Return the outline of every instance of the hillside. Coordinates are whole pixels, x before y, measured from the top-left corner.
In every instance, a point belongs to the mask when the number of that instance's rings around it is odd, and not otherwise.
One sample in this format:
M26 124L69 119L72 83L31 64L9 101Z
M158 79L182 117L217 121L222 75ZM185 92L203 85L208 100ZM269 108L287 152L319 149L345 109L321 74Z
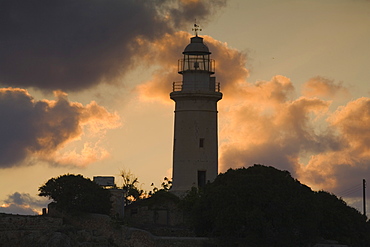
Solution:
M362 214L334 195L324 191L313 191L308 187L292 177L289 172L256 164L250 168L232 169L218 176L214 182L209 184L201 191L192 190L183 201L183 206L197 235L222 238L235 239L239 242L248 242L248 246L304 246L327 239L334 240L350 246L370 246L370 240L369 222Z

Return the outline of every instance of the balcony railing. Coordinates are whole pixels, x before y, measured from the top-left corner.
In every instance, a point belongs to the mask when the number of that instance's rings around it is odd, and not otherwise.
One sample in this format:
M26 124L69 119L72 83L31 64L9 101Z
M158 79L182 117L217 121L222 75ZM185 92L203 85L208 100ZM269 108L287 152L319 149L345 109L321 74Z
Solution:
M186 91L199 91L216 92L220 92L220 82L210 82L208 86L208 87L195 82L191 83L188 84L190 85L184 85L183 81L179 81L177 82L173 82L173 92Z

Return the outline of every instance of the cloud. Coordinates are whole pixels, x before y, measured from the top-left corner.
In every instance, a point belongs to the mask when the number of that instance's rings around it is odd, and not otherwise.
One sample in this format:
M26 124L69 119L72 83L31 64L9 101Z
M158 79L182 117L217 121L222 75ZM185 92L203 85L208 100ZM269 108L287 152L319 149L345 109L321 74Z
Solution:
M40 199L32 197L31 195L27 193L22 193L16 192L8 196L8 198L4 200L3 205L0 206L0 212L5 213L17 214L24 215L36 215L41 213L41 209L47 206L49 200L45 199Z
M309 154L318 150L325 150L333 148L331 142L333 137L326 133L318 133L313 126L320 120L320 116L324 116L329 106L329 103L316 98L311 98L301 97L297 99L290 99L293 97L294 87L288 78L281 76L276 76L270 81L263 81L248 85L243 89L244 97L241 98L236 106L221 110L221 113L227 120L220 134L220 136L226 140L221 146L221 158L222 170L232 167L248 166L258 163L277 166L281 169L290 170L295 176L295 171L300 168L298 162L301 155Z
M337 192L343 191L343 190L361 182L363 178L370 176L370 130L369 126L370 112L370 98L363 97L347 103L347 105L338 108L328 119L331 128L335 130L340 138L341 148L332 152L322 152L310 160L306 167L302 170L302 174L308 181L312 181L323 186L331 189ZM359 196L360 192L356 194Z
M220 161L221 171L225 171L230 167L240 167L255 164L271 165L281 169L290 171L292 175L315 189L323 189L338 193L357 184L370 175L370 131L369 127L370 111L370 98L359 98L335 109L330 111L331 104L343 98L327 93L328 87L338 92L347 92L344 87L337 85L332 81L311 82L307 84L319 91L315 93L297 97L294 86L289 79L283 76L275 76L269 81L262 81L240 84L234 88L236 97L224 108L220 103L221 132ZM332 100L319 99L315 96L331 97ZM360 190L350 196L353 197L360 196Z
M84 134L88 133L102 137L107 129L117 128L120 124L118 115L114 113L109 113L104 107L97 105L94 101L85 106L79 103L69 101L66 94L59 91L55 92L56 100L35 100L25 89L13 88L2 88L0 91L0 120L0 168L5 168L19 165L23 165L33 158L44 160L57 164L67 164L64 162L58 163L62 160L67 160L66 156L74 157L74 153L66 154L60 154L60 151L69 143L75 140L79 140ZM106 152L96 144L95 146L90 144L85 147L77 160L73 161L68 165L86 165L96 160L101 159L107 156Z
M145 43L144 46L150 46L150 51L141 60L148 65L154 62L159 67L154 72L151 78L151 80L137 86L137 89L142 100L158 100L164 102L170 102L169 95L172 89L172 82L178 80L181 78L177 73L178 72L177 63L178 59L181 58L182 52L190 38L190 34L186 32L177 32L173 34L167 34L161 39L151 44Z
M342 85L342 83L335 84L334 81L323 77L318 76L312 78L304 84L303 85L302 93L304 96L311 97L322 97L332 99L336 97L347 97L350 95L348 89Z
M363 97L350 102L346 106L340 107L338 109L329 119L330 124L336 127L341 134L348 142L349 146L352 150L356 150L356 153L363 156L370 156L370 130L369 126L370 114L370 98Z
M211 1L193 0L179 0L177 8L170 8L167 13L171 16L171 20L174 26L178 28L182 26L182 24L194 21L196 19L206 21L208 17L214 15L217 10L222 7L226 7L226 0L215 0Z
M64 1L38 1L34 2L18 0L2 0L0 11L0 45L0 83L7 86L20 87L35 87L40 89L49 90L75 91L93 87L100 83L118 84L126 73L134 68L139 58L147 53L147 47L143 47L138 40L144 40L149 43L154 42L168 33L172 33L174 29L190 26L195 17L201 20L205 20L219 8L225 5L225 0L211 1L194 0L190 1L181 0L177 1L149 1L141 0L131 1L111 0L107 2L98 0Z

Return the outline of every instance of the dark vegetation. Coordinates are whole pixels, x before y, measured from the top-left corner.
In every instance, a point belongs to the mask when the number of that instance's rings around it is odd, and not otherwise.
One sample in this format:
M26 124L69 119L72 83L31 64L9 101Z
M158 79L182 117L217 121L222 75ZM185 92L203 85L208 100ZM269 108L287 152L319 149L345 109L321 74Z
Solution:
M125 204L128 205L135 201L145 198L145 191L141 189L138 187L139 183L139 181L137 177L129 170L121 170L120 175L122 178L123 183L122 184L122 188L125 192Z
M136 175L135 175L129 170L121 170L120 175L122 178L123 183L122 184L122 188L124 192L125 190L125 205L129 205L134 202L142 201L142 199L146 199L153 196L154 194L158 194L158 192L160 193L164 191L168 192L171 189L172 185L172 181L166 177L164 177L164 179L162 183L161 184L161 188L157 188L154 184L153 182L151 185L153 190L148 192L141 189L140 183Z
M230 169L225 173L219 175L214 182L208 184L202 189L193 188L181 199L169 192L172 184L166 177L159 190L156 186L151 193L145 193L137 187L138 182L136 177L131 174L120 174L127 179L122 187L126 192L126 205L132 206L156 208L162 205L173 205L184 212L185 227L198 236L216 238L226 246L249 246L253 247L276 246L309 246L324 240L334 240L352 247L370 246L370 223L365 216L333 194L323 191L313 191L307 186L292 177L289 172L260 165L255 165L248 168ZM66 174L56 178L52 178L39 188L40 196L46 196L53 200L58 210L69 213L76 213L80 212L109 214L111 206L110 197L110 192L90 180L79 175Z
M49 179L46 183L39 188L39 196L44 196L53 200L54 207L62 212L75 214L80 212L89 213L109 214L111 209L110 192L89 179L85 178L81 175L66 174L58 177Z
M324 239L337 241L350 246L370 246L370 233L369 224L366 217L352 207L347 206L343 200L330 193L323 191L315 192L292 177L289 172L278 170L274 168L255 164L253 167L230 170L218 176L214 182L207 185L201 190L194 189L180 202L189 219L189 223L198 236L216 237L225 240L230 247L233 240L237 243L248 243L248 246L306 246L310 243L316 243Z

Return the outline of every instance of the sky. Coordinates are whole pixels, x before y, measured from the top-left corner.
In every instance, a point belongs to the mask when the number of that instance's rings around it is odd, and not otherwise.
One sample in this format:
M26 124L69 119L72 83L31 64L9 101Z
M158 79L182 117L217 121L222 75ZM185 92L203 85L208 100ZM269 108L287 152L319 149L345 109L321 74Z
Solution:
M150 190L152 182L159 187L164 177L171 177L172 157L174 104L169 97L173 81L182 81L177 71L177 61L193 33L191 29L195 21L202 29L200 33L216 61L216 80L221 83L223 98L218 104L219 116L219 171L224 173L228 169L261 164L289 171L293 177L315 190L325 190L335 194L362 212L362 182L365 178L370 185L370 87L368 81L370 74L370 0L216 0L212 1L198 0L106 0L52 1L0 0L0 212L24 214L37 214L49 201L38 196L38 188L50 178L69 173L80 174L91 179L95 176L115 176L117 185L121 186L120 171L129 170L138 177L144 190Z

